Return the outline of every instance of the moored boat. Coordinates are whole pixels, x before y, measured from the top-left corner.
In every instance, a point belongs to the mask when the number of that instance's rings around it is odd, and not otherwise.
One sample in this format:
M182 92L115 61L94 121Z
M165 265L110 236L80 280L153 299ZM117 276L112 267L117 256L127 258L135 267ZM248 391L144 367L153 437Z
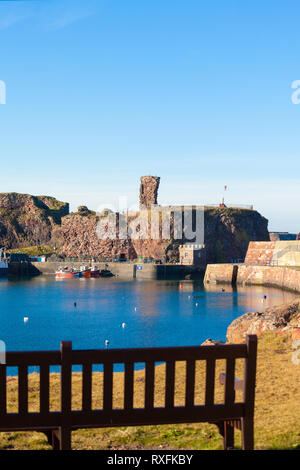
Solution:
M100 276L100 270L97 266L93 266L91 269L91 276L89 277L96 278Z
M80 271L82 275L82 277L86 278L90 278L91 276L91 268L90 268L86 266L81 266L80 269Z
M82 275L82 273L73 269L70 269L67 267L63 268L59 269L61 270L56 271L56 278L72 278L81 277Z

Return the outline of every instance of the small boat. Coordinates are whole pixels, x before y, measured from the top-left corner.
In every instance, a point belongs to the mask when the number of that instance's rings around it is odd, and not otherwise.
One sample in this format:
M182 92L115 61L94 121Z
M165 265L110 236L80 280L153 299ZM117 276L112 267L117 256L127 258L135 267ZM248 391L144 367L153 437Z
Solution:
M91 272L91 276L90 277L94 278L98 278L100 275L100 269L96 266L94 266L90 268Z
M110 271L106 269L102 269L100 272L100 277L112 277L113 275L114 274Z
M80 271L82 275L82 277L86 278L90 278L91 276L91 268L90 268L87 266L81 266L80 269Z
M57 271L56 272L56 278L75 278L83 276L81 275L83 274L79 271L74 270L76 269L69 269L68 267L64 267Z

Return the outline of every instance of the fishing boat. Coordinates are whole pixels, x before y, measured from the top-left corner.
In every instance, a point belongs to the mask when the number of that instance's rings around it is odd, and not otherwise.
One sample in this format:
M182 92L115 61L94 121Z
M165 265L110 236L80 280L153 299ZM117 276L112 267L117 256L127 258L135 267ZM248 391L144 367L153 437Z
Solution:
M83 276L81 272L74 269L69 269L68 267L64 267L57 271L56 272L56 278L75 278Z
M91 268L87 266L81 266L80 269L80 271L82 275L82 277L86 278L90 278L91 276Z
M90 277L94 278L98 278L100 275L100 269L96 266L94 266L90 268L91 270L91 275Z

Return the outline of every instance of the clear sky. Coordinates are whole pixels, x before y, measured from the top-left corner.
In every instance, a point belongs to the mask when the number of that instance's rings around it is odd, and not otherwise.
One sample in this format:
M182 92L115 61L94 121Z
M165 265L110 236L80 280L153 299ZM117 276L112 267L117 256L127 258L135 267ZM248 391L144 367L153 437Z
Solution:
M225 203L252 204L263 215L269 219L269 230L300 232L300 161L299 154L300 106L292 103L292 82L300 78L300 30L299 25L300 3L295 0L225 0L66 0L0 1L0 80L6 83L6 105L0 105L0 190L52 195L61 200L70 202L73 210L80 204L96 210L101 205L114 204L117 209L118 196L127 197L129 206L137 203L140 176L150 174L161 176L159 199L160 204L191 203L203 204L221 202L224 184L228 186Z

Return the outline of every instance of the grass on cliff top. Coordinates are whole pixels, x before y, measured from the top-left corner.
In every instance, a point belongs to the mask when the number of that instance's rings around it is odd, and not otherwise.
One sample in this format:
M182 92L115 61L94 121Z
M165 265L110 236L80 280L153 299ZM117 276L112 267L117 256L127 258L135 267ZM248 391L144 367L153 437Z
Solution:
M292 346L290 337L268 333L259 337L255 419L255 449L300 449L300 366L292 362ZM222 440L215 425L204 423L202 424L191 424L97 429L77 430L72 433L72 449L222 449ZM0 433L0 449L50 449L43 434L35 432L17 432L13 433ZM29 389L30 411L38 411L39 375L35 373L29 376ZM185 367L183 363L179 363L176 369L176 392L175 405L181 405L184 401L184 385ZM58 374L51 374L51 383L50 410L59 410L59 397L60 389ZM156 386L155 405L159 406L164 395L163 388L165 369L164 364L156 367ZM135 371L135 407L143 404L144 379L144 370ZM80 409L81 395L81 373L74 373L72 381L73 386L72 409ZM114 407L122 407L123 373L114 373ZM17 379L8 379L8 411L16 411L17 401ZM99 392L102 386L102 373L93 373L93 409L102 405ZM204 368L197 363L196 383L200 385L204 378ZM223 388L216 382L216 402L223 402ZM196 404L203 402L204 395L199 386L196 390ZM242 364L240 359L237 363L237 376L242 378ZM218 361L217 373L225 370L222 361ZM240 432L236 430L236 447L240 447Z
M23 247L12 249L7 250L7 253L24 253L29 255L30 257L44 255L49 255L54 253L54 249L51 246L47 245L40 245L38 246L33 246Z

